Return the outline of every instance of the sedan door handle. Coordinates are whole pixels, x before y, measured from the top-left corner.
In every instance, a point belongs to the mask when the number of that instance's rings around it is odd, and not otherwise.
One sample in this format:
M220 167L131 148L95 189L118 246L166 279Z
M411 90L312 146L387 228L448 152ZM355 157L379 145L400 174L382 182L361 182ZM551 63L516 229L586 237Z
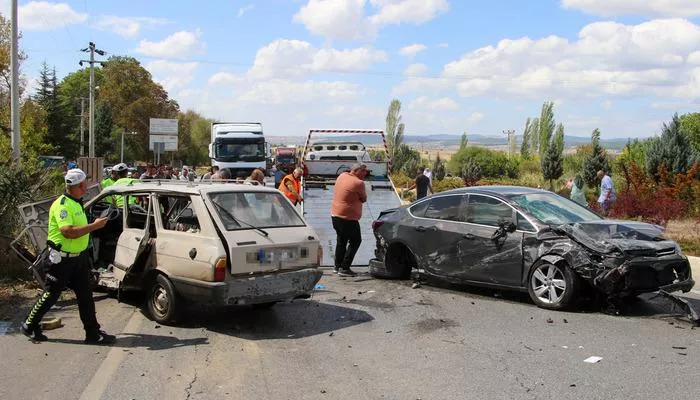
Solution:
M474 240L475 238L475 236L471 234L465 234L461 237L468 240Z
M419 227L415 227L415 230L419 232L425 232L426 230L426 228L422 226L417 226Z
M140 242L142 238L138 237L135 237L135 241Z

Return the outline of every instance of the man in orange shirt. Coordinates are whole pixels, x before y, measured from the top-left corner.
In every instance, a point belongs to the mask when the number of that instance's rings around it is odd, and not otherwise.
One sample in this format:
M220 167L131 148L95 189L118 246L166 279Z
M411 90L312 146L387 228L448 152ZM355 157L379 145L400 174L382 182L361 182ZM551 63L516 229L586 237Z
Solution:
M335 253L335 264L334 271L340 276L352 277L356 275L350 267L362 241L359 221L362 215L362 208L367 199L364 178L369 174L365 164L354 164L350 172L345 172L338 176L334 186L333 200L331 206L331 214L333 226L337 234L337 241Z
M301 168L297 168L290 174L285 176L282 180L278 188L295 206L303 201L301 194L301 178L303 170Z

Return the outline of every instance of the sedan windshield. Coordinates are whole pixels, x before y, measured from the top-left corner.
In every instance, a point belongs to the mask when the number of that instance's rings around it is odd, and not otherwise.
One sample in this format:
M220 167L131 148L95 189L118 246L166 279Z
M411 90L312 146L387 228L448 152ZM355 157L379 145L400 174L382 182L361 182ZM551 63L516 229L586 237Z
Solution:
M508 196L508 198L518 204L526 213L547 225L559 225L585 221L598 220L603 218L576 203L570 200L553 193L527 193L525 194L517 194Z
M227 192L225 193L214 193L209 196L216 211L224 224L226 230L254 229L305 226L304 222L281 193L275 192Z

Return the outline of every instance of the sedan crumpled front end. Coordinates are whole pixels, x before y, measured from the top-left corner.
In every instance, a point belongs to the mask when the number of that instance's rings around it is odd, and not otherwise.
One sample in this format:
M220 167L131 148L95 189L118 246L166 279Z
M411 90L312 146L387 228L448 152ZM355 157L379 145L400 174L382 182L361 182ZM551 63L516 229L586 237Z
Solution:
M637 222L603 220L599 221L562 225L554 228L554 232L568 236L573 242L566 253L562 253L571 267L598 290L607 296L608 300L614 303L618 300L644 293L662 290L668 292L677 291L688 292L694 285L689 262L675 242L663 238L662 231L653 225Z

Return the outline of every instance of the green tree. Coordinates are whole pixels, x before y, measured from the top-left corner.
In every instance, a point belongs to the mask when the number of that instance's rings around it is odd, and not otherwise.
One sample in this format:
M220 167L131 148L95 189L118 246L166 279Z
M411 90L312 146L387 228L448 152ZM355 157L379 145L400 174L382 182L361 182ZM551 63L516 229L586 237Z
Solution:
M405 144L401 144L395 149L394 153L395 155L392 162L393 171L402 171L411 176L415 175L417 171L416 171L421 161L420 153L409 146Z
M468 138L466 130L462 135L460 139L460 145L459 150L461 150L467 147L468 143Z
M180 106L173 100L169 99L167 92L158 84L153 81L150 73L134 58L112 56L103 66L103 80L100 90L101 100L110 105L115 124L128 132L136 132L135 136L130 135L126 141L128 148L134 152L129 156L139 160L147 160L151 158L151 153L149 149L149 137L150 118L177 118Z
M559 123L557 126L556 132L553 141L553 145L556 146L557 150L562 155L565 148L565 137L564 128L563 124Z
M403 142L403 135L405 127L401 120L401 102L397 99L393 99L390 104L386 119L386 125L385 130L389 155L393 159L396 155L396 149L400 147ZM395 166L394 162L391 166Z
M540 122L539 118L534 118L531 123L529 136L531 141L531 152L537 155L539 154L539 130Z
M553 181L560 178L563 174L563 161L562 154L559 150L557 145L553 142L547 146L547 150L541 163L543 178L549 182L551 191L553 188Z
M466 186L471 186L477 183L483 176L483 172L481 166L475 161L470 159L466 161L462 168L460 172L460 176L464 181Z
M542 105L541 114L538 123L538 128L539 154L542 159L551 143L551 139L554 133L556 123L554 118L554 114L553 110L554 104L553 102L546 102Z
M700 113L689 113L680 116L681 129L685 132L689 139L692 145L697 152L700 152Z
M609 171L609 167L608 158L605 150L600 143L601 132L597 128L593 130L591 137L591 142L590 153L584 158L583 165L583 177L586 183L590 187L597 187L597 172L601 170L605 171Z
M664 123L660 137L651 138L646 154L646 168L649 175L657 177L659 168L663 166L671 173L685 172L695 163L700 161L700 154L695 150L691 144L689 136L681 128L681 124L679 116L675 114L670 123Z
M119 134L116 131L116 127L113 120L111 110L108 104L101 102L96 106L94 131L95 135L95 154L100 157L103 157L110 162L115 162L118 160L117 147L117 142ZM87 154L88 138L88 123L86 117L84 129L85 133L85 149Z
M525 127L523 131L522 142L520 152L521 156L524 160L528 160L530 158L531 136L531 132L532 122L529 117L526 121Z
M432 167L433 172L435 180L440 181L441 181L445 178L446 172L445 164L444 160L441 159L439 153L438 153Z
M71 124L69 120L72 116L71 111L61 99L58 92L58 87L57 76L55 68L49 68L45 60L39 72L39 85L35 97L39 105L44 109L47 129L46 140L54 149L56 153L68 157L76 155L78 149L77 136L76 132L71 130Z

